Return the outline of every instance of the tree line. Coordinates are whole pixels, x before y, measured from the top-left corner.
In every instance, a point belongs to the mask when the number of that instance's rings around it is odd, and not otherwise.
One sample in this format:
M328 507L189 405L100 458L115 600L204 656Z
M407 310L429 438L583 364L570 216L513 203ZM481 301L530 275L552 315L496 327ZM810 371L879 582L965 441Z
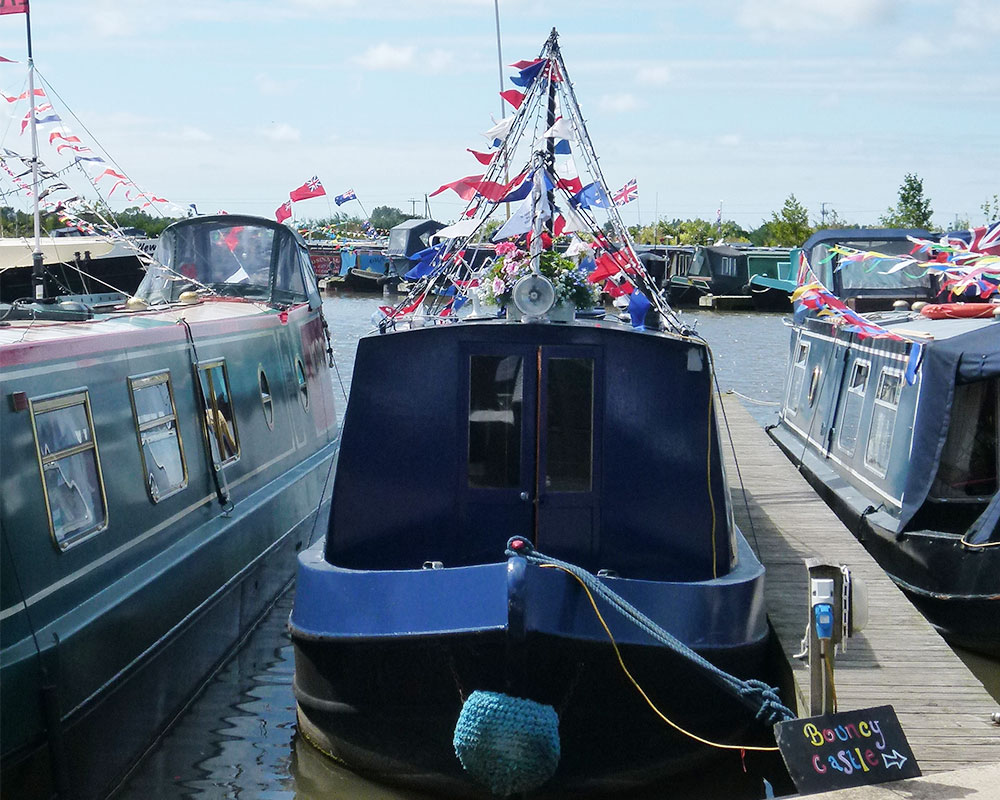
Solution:
M721 240L728 242L747 242L759 246L777 246L792 247L800 245L820 228L858 228L871 227L840 218L835 211L826 213L824 221L810 223L808 209L799 202L793 193L786 198L781 210L775 212L757 228L746 230L730 220L714 223L704 219L659 221L651 225L630 227L630 233L638 244L708 244ZM916 174L908 173L899 188L897 203L878 218L878 226L889 228L919 228L938 233L932 221L933 214L930 199L924 195L923 180ZM979 207L988 222L1000 219L1000 195L995 194ZM969 219L956 219L950 230L959 230L971 227Z

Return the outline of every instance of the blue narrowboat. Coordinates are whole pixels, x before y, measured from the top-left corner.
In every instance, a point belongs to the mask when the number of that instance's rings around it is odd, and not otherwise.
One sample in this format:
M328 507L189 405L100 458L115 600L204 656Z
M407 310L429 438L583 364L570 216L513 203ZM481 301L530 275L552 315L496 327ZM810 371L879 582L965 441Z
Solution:
M436 248L408 295L359 343L325 539L301 554L291 625L299 732L318 749L352 769L392 782L465 797L617 792L705 769L727 754L774 747L770 723L792 715L765 681L769 639L763 592L764 570L732 518L713 394L713 368L709 347L683 327L644 268L598 174L585 192L558 189L557 144L535 141L519 186L495 188L509 166L497 159L487 176L494 201L478 203L477 228L512 195L522 204L492 237L494 258L470 273L466 259L474 233ZM517 79L528 93L510 127L517 132L545 131L561 108L567 140L592 153L554 33ZM552 248L555 208L568 215L574 198L581 226L599 208L610 217L605 228L591 221L589 245L576 237L562 253ZM628 304L628 314L588 321L601 279ZM506 320L479 307L503 304ZM502 152L518 152L512 139Z
M1000 466L1000 305L968 305L955 307L930 305L920 312L907 310L864 315L864 320L879 329L852 330L833 317L806 316L793 325L783 406L771 434L890 576L946 638L961 646L993 654L1000 653L1000 499L997 476Z
M12 798L105 797L293 578L296 556L321 533L329 505L328 477L338 441L321 303L305 244L297 232L265 219L223 214L180 221L162 233L156 259L129 303L101 313L82 305L30 300L2 306L0 330L0 461L4 465L0 482L0 735L3 794Z

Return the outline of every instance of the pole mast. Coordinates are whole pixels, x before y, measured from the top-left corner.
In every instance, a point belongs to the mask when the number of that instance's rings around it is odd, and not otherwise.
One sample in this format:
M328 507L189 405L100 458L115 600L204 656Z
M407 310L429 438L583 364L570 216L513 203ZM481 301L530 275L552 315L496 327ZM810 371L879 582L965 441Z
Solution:
M35 105L34 67L30 23L30 7L26 4L25 8L29 88L29 114L32 155L31 163L32 167L33 221L34 245L32 256L32 274L33 294L37 301L45 298L43 255L40 244L40 216L38 182L38 148Z

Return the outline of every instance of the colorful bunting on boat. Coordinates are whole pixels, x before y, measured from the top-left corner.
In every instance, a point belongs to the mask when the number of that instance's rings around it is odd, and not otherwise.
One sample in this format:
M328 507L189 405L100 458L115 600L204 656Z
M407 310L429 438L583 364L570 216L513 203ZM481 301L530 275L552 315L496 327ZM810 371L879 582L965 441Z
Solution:
M519 109L525 98L525 94L515 89L512 89L500 92L500 96L515 109Z
M518 76L509 77L512 83L523 88L529 86L532 82L542 71L547 63L547 59L539 59L521 69Z
M488 165L493 161L498 151L495 151L491 153L484 153L473 150L469 148L466 148L481 164Z
M808 311L815 311L819 317L835 317L845 330L858 334L859 338L888 338L903 341L903 337L893 333L873 322L866 319L849 307L818 281L814 281L796 288L791 297L795 310L796 321L801 321Z
M583 208L590 208L594 207L607 208L614 204L598 181L594 181L583 188L572 197L570 202L574 207Z
M27 99L29 96L29 91L24 91L19 95L13 97L0 93L0 96L9 103L15 103L21 100ZM45 97L45 92L43 88L37 88L33 92L34 96ZM7 59L0 59L0 60L7 61Z

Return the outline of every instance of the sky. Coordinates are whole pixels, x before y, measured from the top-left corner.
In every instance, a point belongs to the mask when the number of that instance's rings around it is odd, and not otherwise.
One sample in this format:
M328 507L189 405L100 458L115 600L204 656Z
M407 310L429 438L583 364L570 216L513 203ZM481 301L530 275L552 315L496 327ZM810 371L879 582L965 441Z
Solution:
M948 227L957 219L983 224L982 204L1000 192L1000 106L994 94L1000 72L1000 0L602 0L498 0L503 65L536 57L553 26L611 191L635 177L640 199L621 209L627 225L678 218L730 219L747 229L760 225L793 193L817 224L832 211L846 221L872 225L895 201L906 173L919 175L939 226ZM358 215L382 205L422 214L425 196L444 183L483 170L465 148L486 150L483 134L502 113L494 0L52 0L31 0L33 58L57 111L75 135L110 158L141 189L172 201L165 211L180 214L193 202L201 213L230 212L272 216L293 188L318 175L329 196L294 203L296 220L324 218L337 211ZM14 97L26 88L25 16L0 15L0 55L19 63L0 63L0 91ZM31 152L18 120L28 111L24 101L0 110L3 147ZM429 199L434 218L455 220L466 205L449 191ZM63 164L42 136L40 158L55 169ZM338 208L329 199L351 188L359 199ZM503 68L505 90L515 69Z

